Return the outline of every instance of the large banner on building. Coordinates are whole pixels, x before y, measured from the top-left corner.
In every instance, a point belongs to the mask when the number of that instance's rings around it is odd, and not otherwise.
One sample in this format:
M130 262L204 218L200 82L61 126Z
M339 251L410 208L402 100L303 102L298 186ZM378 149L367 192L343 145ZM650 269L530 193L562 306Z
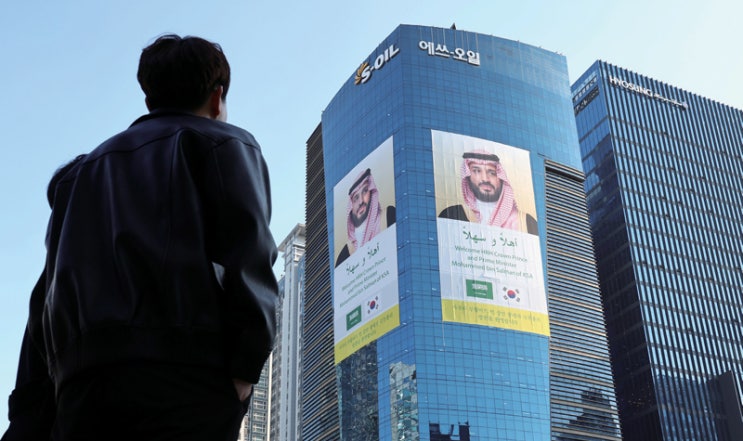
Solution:
M542 259L529 152L518 148L473 137L437 131L432 132L442 310L443 321L490 326L545 335L549 335L549 328Z
M366 345L399 325L399 309L395 196L394 187L393 140L391 136L367 156L334 187L334 280L333 287L335 360L336 364Z

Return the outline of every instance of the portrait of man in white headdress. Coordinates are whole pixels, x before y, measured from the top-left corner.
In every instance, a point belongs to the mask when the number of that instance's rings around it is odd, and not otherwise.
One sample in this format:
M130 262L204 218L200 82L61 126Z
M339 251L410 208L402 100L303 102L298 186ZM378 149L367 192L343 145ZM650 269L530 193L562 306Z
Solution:
M461 169L461 190L464 203L447 207L439 213L439 218L453 219L537 234L537 224L533 216L520 212L514 194L514 190L509 180L505 169L496 154L483 150L476 150L463 153Z
M359 248L370 241L380 232L395 222L395 206L381 207L379 191L369 168L368 168L359 174L348 191L348 197L346 209L346 222L347 242L341 250L336 260L335 267L339 265L349 257Z

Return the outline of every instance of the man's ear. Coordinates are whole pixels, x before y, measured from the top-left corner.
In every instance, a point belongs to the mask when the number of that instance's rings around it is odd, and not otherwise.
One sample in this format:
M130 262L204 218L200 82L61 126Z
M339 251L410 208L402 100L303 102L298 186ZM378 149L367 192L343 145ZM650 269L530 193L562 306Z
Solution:
M208 103L208 107L209 114L212 119L220 119L225 118L226 115L223 114L226 110L222 99L224 90L223 86L219 85L215 90L211 92Z

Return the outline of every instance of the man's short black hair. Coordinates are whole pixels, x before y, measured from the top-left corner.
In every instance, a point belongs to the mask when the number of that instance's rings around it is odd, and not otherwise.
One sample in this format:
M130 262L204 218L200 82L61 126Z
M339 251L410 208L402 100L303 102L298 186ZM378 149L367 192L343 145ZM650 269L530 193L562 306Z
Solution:
M223 99L226 97L230 82L230 66L220 46L198 37L189 36L183 37L173 34L168 34L160 37L150 45L143 49L139 63L137 78L146 96L149 109L172 108L191 111L197 109L205 103L211 93L219 86L223 86Z

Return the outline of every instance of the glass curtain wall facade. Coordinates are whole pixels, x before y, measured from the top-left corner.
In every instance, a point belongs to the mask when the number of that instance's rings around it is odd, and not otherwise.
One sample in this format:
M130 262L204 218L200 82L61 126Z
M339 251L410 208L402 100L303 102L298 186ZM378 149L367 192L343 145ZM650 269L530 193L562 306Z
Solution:
M623 436L632 440L741 440L741 371L743 364L743 335L742 318L743 255L741 251L743 191L741 182L743 133L743 114L739 110L599 60L573 85L573 100L586 179L586 189L615 378Z
M332 348L339 395L340 440L484 440L617 439L616 410L586 219L578 194L560 195L581 186L582 174L564 56L521 43L457 30L404 25L397 28L356 70L322 114L322 136L327 233L332 311ZM557 197L547 193L547 182L567 170L568 178L550 183ZM559 252L573 262L547 261L552 252ZM310 257L312 223L308 220L308 276ZM579 219L561 223L560 218L577 214ZM308 168L308 183L319 170ZM568 245L567 237L576 237L575 248ZM562 361L550 364L558 352ZM562 298L554 294L574 290Z
M547 263L551 339L550 344L550 394L552 429L552 439L557 441L578 440L620 440L619 424L602 308L584 192L584 176L581 171L547 159L545 163L545 179Z

